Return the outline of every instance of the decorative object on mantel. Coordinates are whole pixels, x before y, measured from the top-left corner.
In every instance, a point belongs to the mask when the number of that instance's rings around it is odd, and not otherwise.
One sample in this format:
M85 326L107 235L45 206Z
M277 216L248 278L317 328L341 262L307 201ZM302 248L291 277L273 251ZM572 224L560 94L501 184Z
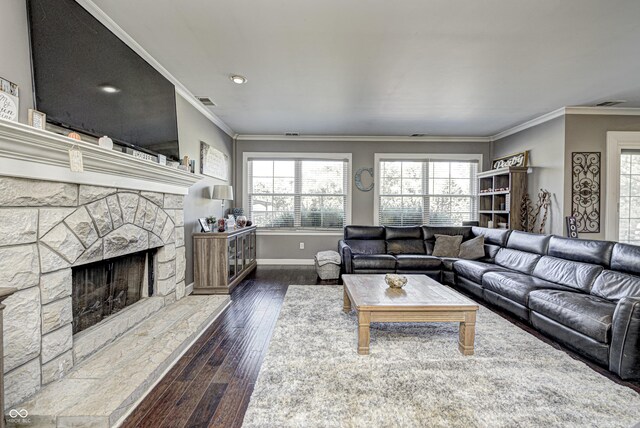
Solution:
M521 204L521 228L523 231L530 232L545 233L545 229L551 202L551 193L544 189L540 189L538 196L538 200L535 207L528 193L524 195ZM536 231L536 226L539 221L539 225ZM539 217L542 212L542 218Z
M126 148L125 151L128 154L132 155L134 158L141 159L157 163L157 157L140 151L129 148Z
M356 171L354 179L356 187L361 191L366 192L370 191L374 188L374 184L375 184L373 180L374 176L374 169L371 167L368 168L364 167ZM366 187L362 182L362 175L365 171L370 175L371 179L371 183Z
M78 146L74 145L69 151L69 167L72 172L84 172L83 163L83 157L82 152Z
M98 145L103 148L110 150L114 149L113 148L113 143L112 139L107 136L104 136L98 139Z
M33 109L28 109L28 125L38 129L45 130L46 126L46 114Z
M199 218L198 221L200 225L201 229L201 232L206 233L211 232L210 224L208 220L208 218Z
M220 179L224 181L228 181L229 157L220 151L201 141L200 144L200 170L201 174Z
M82 141L81 135L76 132L71 132L66 136L68 137L75 140L80 141Z
M19 111L19 90L17 85L5 79L0 78L0 119L4 119L14 121L18 121Z
M508 167L528 167L528 151L524 151L495 159L492 162L492 169L498 169Z
M399 289L405 286L407 282L407 277L402 275L394 274L386 274L385 277L385 281L390 288L391 288Z
M577 221L575 217L571 216L566 216L568 217L565 217L567 233L567 237L575 239L578 239L579 237L577 229Z
M601 152L572 152L572 205L571 212L572 216L576 218L577 224L577 231L583 233L600 233L600 228L601 156Z
M159 154L158 153L157 158L158 164L163 165L167 165L167 159L165 155Z

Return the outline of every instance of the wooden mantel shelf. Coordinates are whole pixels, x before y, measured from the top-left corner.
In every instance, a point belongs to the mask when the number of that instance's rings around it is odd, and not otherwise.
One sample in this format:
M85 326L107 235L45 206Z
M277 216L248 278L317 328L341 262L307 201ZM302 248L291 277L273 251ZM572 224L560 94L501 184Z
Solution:
M189 187L206 177L199 174L195 174L137 158L118 151L105 149L95 144L79 141L48 131L36 129L24 124L0 119L0 175L54 181L116 187L138 190L144 190L168 193L187 194ZM84 172L71 172L69 168L69 150L76 145L83 153Z

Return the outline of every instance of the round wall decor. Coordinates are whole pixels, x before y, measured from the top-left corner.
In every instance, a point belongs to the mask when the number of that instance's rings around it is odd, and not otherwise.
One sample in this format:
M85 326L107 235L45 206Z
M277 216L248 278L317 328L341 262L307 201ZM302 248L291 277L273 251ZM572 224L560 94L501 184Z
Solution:
M373 180L374 176L374 170L372 167L368 168L364 167L357 170L355 174L355 179L354 177L356 187L360 190L365 192L370 191L374 188L374 184ZM362 180L362 176L363 172L368 172L371 178L371 182L369 186L363 185Z

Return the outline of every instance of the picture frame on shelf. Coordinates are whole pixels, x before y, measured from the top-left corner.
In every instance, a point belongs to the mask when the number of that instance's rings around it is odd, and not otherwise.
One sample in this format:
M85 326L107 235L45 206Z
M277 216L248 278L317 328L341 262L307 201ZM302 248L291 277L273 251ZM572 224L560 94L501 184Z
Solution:
M28 109L28 125L33 127L37 129L46 130L46 114L41 112L34 109Z
M206 218L199 218L198 221L200 225L201 229L201 232L206 233L212 232L211 231L211 229L208 223Z

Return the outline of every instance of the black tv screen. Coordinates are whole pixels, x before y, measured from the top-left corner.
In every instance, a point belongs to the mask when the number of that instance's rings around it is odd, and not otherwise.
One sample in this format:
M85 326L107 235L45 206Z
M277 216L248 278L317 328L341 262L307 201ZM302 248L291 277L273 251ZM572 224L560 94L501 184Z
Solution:
M115 142L144 149L177 159L179 158L175 89L170 82L81 6L72 0L28 0L36 110L46 113L48 122L99 137L105 135L111 137Z

